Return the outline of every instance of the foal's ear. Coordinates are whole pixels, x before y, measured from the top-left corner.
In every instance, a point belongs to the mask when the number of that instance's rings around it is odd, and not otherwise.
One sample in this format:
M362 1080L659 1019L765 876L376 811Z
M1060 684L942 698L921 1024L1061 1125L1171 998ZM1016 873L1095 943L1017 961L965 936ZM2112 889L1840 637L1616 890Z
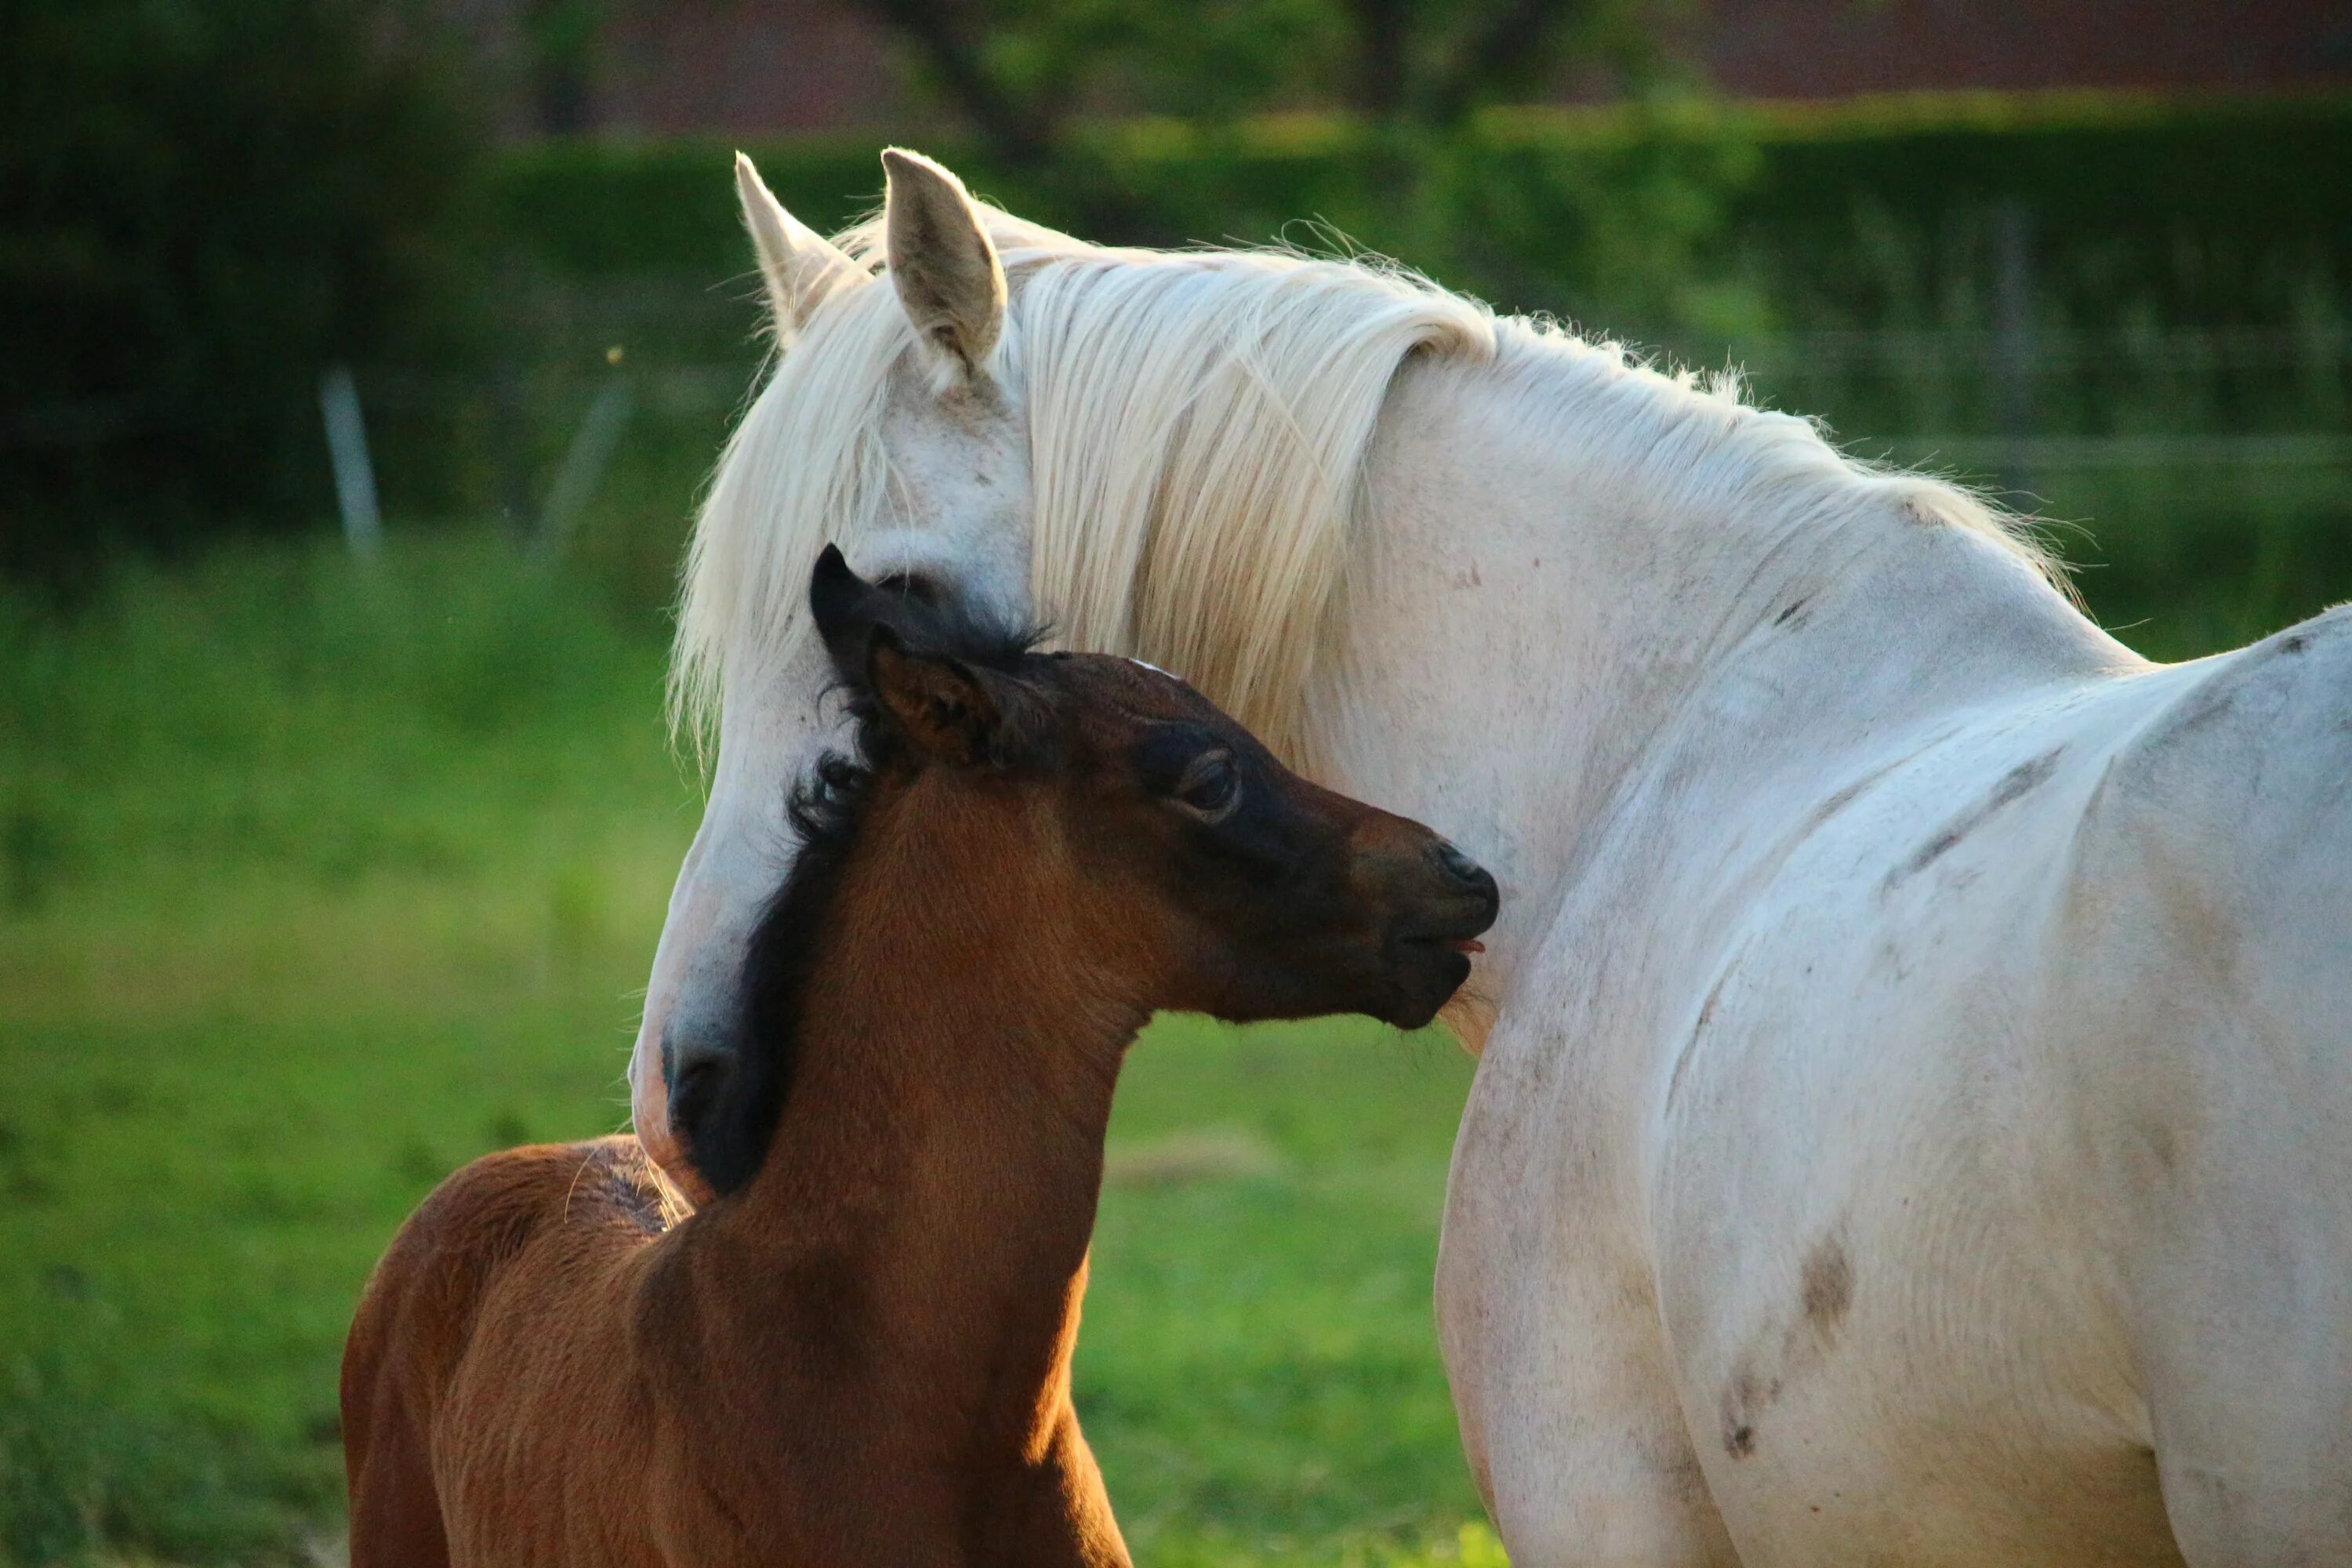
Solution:
M838 676L845 681L862 684L867 672L869 637L888 608L880 591L856 574L836 546L829 542L821 553L812 574L809 592L811 616Z
M774 329L779 339L790 341L823 300L838 287L857 276L860 270L846 254L790 215L763 183L751 159L739 151L735 162L735 177L741 211L766 284Z
M892 147L882 153L887 179L885 216L887 258L893 284L919 339L950 372L967 383L982 378L983 365L1001 331L1008 291L1002 265L974 203L961 181L945 168L918 153Z
M936 612L906 595L869 584L849 567L836 546L826 545L813 572L809 592L812 617L842 683L872 698L882 721L922 754L950 763L1007 762L1034 754L1050 726L1050 709L1040 694L1016 678L941 653L920 651L920 644L940 632Z
M896 731L918 750L938 761L957 764L972 764L992 760L1000 753L1008 726L1008 709L1018 698L1010 682L996 680L958 658L909 651L888 626L877 624L870 632L866 684Z

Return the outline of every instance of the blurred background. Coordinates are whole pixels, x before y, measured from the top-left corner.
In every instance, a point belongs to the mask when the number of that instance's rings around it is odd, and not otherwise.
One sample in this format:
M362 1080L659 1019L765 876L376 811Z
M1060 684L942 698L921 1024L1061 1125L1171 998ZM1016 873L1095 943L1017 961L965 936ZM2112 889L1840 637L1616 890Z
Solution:
M1744 367L1758 401L1824 418L1850 450L1955 472L2045 518L2100 620L2154 658L2189 658L2259 636L2352 592L2352 14L2335 0L11 0L0 30L0 1562L337 1562L341 1494L334 1369L356 1289L400 1217L448 1169L491 1146L611 1131L626 1117L619 1077L665 897L700 799L659 718L667 613L696 493L761 363L755 284L728 175L740 145L799 217L830 228L875 205L885 142L932 152L1001 205L1091 238L1155 244L1270 240L1381 251L1507 309L1549 312L1685 364ZM1501 1562L1459 1458L1426 1304L1445 1159L1469 1068L1445 1039L1344 1027L1237 1033L1159 1026L1124 1087L1079 1370L1079 1406L1141 1558L1180 1563Z

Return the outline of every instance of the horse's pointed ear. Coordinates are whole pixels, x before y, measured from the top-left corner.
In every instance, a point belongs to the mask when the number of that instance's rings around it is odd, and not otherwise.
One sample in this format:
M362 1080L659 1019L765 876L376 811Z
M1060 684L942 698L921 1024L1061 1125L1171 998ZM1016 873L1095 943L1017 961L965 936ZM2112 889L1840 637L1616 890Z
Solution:
M887 256L893 284L919 340L966 382L978 379L1001 331L1008 292L1002 265L975 204L961 181L945 168L918 153L892 147L882 153L887 179L885 220Z
M857 276L860 270L846 254L789 214L764 184L751 159L739 151L735 162L735 179L744 218L766 285L775 330L781 338L790 339L833 290Z
M983 675L960 659L909 651L887 626L876 624L868 635L866 684L893 726L913 747L937 760L961 765L987 761L996 752L996 734L1003 720L1003 710Z

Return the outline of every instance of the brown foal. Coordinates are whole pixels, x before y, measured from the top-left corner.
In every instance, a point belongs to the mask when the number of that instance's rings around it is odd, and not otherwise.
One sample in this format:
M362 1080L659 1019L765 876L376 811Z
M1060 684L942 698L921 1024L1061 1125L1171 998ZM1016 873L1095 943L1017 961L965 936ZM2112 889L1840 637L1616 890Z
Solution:
M478 1160L442 1184L406 1223L368 1284L346 1349L341 1392L355 1565L1110 1564L1129 1559L1070 1400L1069 1374L1115 1080L1130 1040L1157 1009L1244 1020L1365 1012L1406 1027L1426 1023L1458 986L1497 902L1492 879L1425 828L1306 784L1181 681L1119 658L1039 654L908 595L864 584L829 550L812 584L812 611L849 695L858 755L830 758L792 800L803 847L748 952L750 1050L682 1073L672 1099L697 1168L719 1196L675 1223L634 1140L519 1149Z

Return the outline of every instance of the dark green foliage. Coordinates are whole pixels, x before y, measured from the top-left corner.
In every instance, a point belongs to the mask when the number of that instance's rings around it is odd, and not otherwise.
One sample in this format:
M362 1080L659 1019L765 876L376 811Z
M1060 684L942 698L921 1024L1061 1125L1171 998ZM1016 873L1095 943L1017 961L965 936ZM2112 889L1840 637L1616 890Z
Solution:
M489 180L501 223L534 258L563 278L586 279L617 275L688 275L710 282L753 273L730 174L731 145L718 140L685 136L655 142L542 141L517 147L499 159ZM824 233L837 228L879 200L881 173L877 139L824 137L753 147L762 176L789 210ZM924 149L951 160L959 148Z
M445 344L467 324L450 310L452 216L475 166L478 140L425 31L424 12L346 0L13 0L0 18L0 317L8 321L9 373L0 389L0 571L77 576L116 541L170 545L225 518L262 526L316 516L331 503L315 403L318 374L327 363L416 355L431 339Z
M2218 327L2285 320L2316 270L2340 286L2352 282L2352 184L2336 174L2352 163L2352 96L2264 100L2122 100L2087 97L2041 101L1963 99L1947 102L1939 123L1896 100L1878 110L1879 121L1791 116L1768 135L1760 178L1743 195L1735 223L1757 248L1790 258L1775 278L1782 311L1812 327L1922 323L1941 279L1982 263L1979 216L1995 200L2021 204L2052 265L2039 270L2041 288L2078 324L2119 323L2139 310L2165 323ZM1882 258L1890 233L1937 241L1941 264L1924 277L1889 270Z
M1738 290L1721 288L1725 204L1754 163L1745 142L1684 109L1640 107L1612 118L1611 134L1559 150L1388 126L1373 132L1328 118L1222 131L1154 120L1097 128L1083 141L1084 190L1063 175L1005 166L976 142L950 140L926 144L986 197L1018 214L1102 241L1172 245L1287 240L1320 250L1350 242L1403 259L1451 285L1519 307L1686 327L1719 338L1749 323ZM542 142L503 158L493 179L496 200L517 246L562 288L671 277L748 279L751 266L721 142L690 139L653 144ZM821 230L837 228L877 206L881 181L876 140L831 137L751 148L771 186L795 215ZM1087 222L1108 181L1128 221L1108 230ZM667 322L667 336L708 331L682 318Z
M2165 325L2285 321L2314 278L2352 278L2352 184L2329 175L2352 163L2352 98L2181 104L2087 98L2008 104L1997 100L1916 100L1780 112L1675 102L1600 110L1503 111L1479 118L1465 136L1405 146L1348 118L1301 115L1219 131L1152 121L1092 132L1093 155L1154 202L1152 226L1190 240L1265 239L1296 219L1327 218L1361 244L1399 256L1513 308L1577 312L1651 332L1731 324L1698 296L1741 282L1783 328L1928 326L1949 277L1982 268L1982 213L1994 199L2016 198L2036 216L2046 279L2063 279L2063 301L2105 321L2140 309ZM547 142L503 160L495 184L520 243L572 275L680 271L726 278L748 267L721 144L688 141L626 147ZM828 138L751 148L771 184L793 211L822 229L870 207L880 189L872 139ZM1050 224L1072 221L1052 194L967 142L929 145L984 194ZM1395 157L1434 161L1434 212L1399 203L1381 165Z

